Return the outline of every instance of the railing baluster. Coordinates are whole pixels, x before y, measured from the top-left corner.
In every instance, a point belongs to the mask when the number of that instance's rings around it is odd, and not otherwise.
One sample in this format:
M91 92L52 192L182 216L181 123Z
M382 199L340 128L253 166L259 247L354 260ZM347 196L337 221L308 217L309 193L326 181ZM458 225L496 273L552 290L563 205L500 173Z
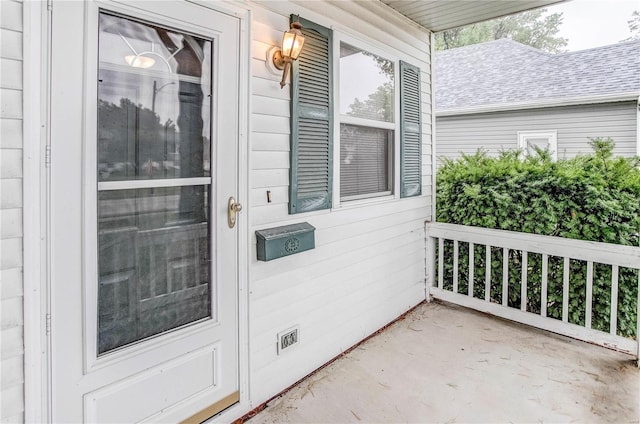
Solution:
M527 285L528 263L528 252L523 250L522 253L522 260L521 283L521 310L526 312L527 308Z
M444 239L439 237L438 242L439 251L438 264L438 287L439 289L443 289L443 284L444 278L443 274L444 266Z
M548 255L543 253L542 258L542 274L541 305L541 316L546 318L547 314L548 290Z
M485 257L485 301L490 302L491 277L491 246L486 244Z
M564 257L563 282L563 296L562 319L563 322L568 322L569 296L569 281L570 261L570 257Z
M431 288L437 286L436 277L436 239L433 237L427 236L427 244L426 267L426 274L428 278L428 284L426 288L426 300L429 302L432 298L431 292L432 292Z
M503 248L503 270L502 293L502 305L508 306L508 268L509 248Z
M469 297L473 297L474 282L474 243L470 242L469 245L469 267L468 290L468 295Z
M619 265L612 265L612 274L611 297L610 330L610 334L615 335L617 332L617 318L618 296Z
M587 265L586 298L586 311L585 324L586 328L591 328L592 322L592 307L593 281L593 262L588 260Z
M453 264L453 291L454 293L458 293L458 288L459 260L458 255L459 257L459 244L458 240L454 240Z

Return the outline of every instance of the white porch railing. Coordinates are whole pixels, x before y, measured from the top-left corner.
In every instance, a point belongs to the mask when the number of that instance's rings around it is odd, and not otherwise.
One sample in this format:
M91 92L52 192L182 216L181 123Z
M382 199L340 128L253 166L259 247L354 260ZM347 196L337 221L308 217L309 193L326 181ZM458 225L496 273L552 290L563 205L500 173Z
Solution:
M626 246L442 223L427 223L427 275L430 295L436 298L546 330L611 348L640 357L640 318L640 247ZM635 314L635 324L629 325L634 319L627 314ZM619 309L627 312L619 316Z

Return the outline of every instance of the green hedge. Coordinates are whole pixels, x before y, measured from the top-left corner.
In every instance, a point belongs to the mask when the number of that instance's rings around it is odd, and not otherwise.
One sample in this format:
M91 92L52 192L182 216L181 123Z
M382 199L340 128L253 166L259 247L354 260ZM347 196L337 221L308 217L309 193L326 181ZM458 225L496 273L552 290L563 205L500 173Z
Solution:
M464 155L456 161L445 160L437 175L437 220L443 222L635 246L640 245L640 158L631 159L612 156L614 144L611 139L592 139L593 154L553 162L548 151L538 150L536 155L524 157L521 151L504 151L495 159L480 151L473 155ZM619 282L618 316L617 331L622 336L634 336L636 332L636 316L638 281L638 271L621 268ZM609 331L611 267L595 263L594 272L592 328ZM571 260L569 321L583 326L585 318L586 276L586 262ZM563 258L549 257L548 316L560 319L562 314L562 286ZM541 255L530 254L528 260L528 281L527 310L537 313L541 310L540 293ZM521 251L511 251L509 257L509 306L520 307ZM492 249L491 301L501 302L502 268L502 249ZM468 245L460 243L459 291L466 293L468 285ZM485 246L477 246L474 254L475 280L484 282ZM450 290L452 275L452 261L447 260L444 276ZM474 296L484 298L484 283L474 286ZM445 258L451 258L453 250L451 242L445 242Z

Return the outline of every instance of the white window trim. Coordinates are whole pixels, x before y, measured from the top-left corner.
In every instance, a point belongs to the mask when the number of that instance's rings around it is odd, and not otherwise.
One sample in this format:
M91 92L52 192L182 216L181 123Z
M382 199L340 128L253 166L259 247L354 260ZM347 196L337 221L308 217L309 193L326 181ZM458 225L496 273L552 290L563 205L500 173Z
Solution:
M551 154L552 159L556 161L558 157L557 144L557 130L537 130L535 131L517 131L518 144L518 148L522 150L525 155L527 155L527 139L532 138L547 138L548 148Z
M333 138L333 209L358 203L373 201L377 199L387 200L400 198L400 93L399 79L401 58L391 50L384 49L383 46L377 46L333 29L333 49L332 53L333 69L333 115L334 119ZM371 120L340 114L340 46L342 42L369 52L394 62L394 109L393 122L387 122ZM350 196L341 199L340 188L340 128L342 123L382 129L389 129L393 131L393 145L390 151L390 162L391 166L390 173L392 190L373 194Z

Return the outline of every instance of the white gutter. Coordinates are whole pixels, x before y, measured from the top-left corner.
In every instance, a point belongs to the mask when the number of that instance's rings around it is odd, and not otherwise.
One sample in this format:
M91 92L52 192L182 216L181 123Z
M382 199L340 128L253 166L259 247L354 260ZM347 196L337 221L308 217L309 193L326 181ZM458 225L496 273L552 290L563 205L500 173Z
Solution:
M592 104L628 101L638 100L640 95L638 91L623 93L566 98L537 100L525 102L519 102L487 105L476 107L470 107L440 110L435 111L438 117L473 114L531 109Z

